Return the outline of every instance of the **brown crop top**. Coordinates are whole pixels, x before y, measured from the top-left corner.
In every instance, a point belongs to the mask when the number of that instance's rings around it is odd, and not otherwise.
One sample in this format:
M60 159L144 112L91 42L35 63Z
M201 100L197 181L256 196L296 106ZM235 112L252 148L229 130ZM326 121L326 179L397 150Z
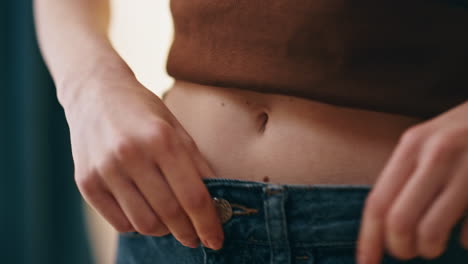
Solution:
M427 118L432 117L468 100L468 9L442 0L356 0L171 0L170 4L174 25L174 37L167 59L166 69L169 75L175 78L202 84L247 89L268 93L278 93L308 98L332 104Z

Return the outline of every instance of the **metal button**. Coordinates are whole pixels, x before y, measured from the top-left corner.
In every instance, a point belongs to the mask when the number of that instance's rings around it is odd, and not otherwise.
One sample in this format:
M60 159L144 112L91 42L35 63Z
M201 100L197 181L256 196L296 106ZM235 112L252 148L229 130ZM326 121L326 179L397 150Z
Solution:
M213 197L213 202L218 213L218 215L221 221L221 223L223 223L227 222L231 218L233 214L231 205L230 204L227 200L221 198Z

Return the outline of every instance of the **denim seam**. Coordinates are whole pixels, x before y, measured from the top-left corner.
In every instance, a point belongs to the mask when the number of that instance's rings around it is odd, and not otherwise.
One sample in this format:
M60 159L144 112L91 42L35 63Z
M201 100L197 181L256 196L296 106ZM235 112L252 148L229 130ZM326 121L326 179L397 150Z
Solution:
M288 196L288 192L286 188L282 188L283 191L281 195L281 201L280 205L281 215L282 222L281 220L282 225L281 229L283 233L283 236L285 241L285 245L284 245L287 251L287 263L291 263L291 258L292 254L289 241L288 232L288 226L286 214L285 210L286 202Z
M206 251L205 247L200 245L203 256L203 264L207 264L208 262L208 253Z
M272 185L265 186L263 195L264 199L265 221L268 239L270 244L270 260L271 264L277 263L279 262L289 264L291 260L291 255L287 230L286 216L284 211L285 207L285 196L286 196L284 187L280 185ZM278 231L282 233L277 237L273 231ZM274 212L280 211L279 214L271 214L271 209ZM281 230L271 230L278 228ZM281 223L277 224L279 220Z
M303 243L299 242L294 243L294 247L301 247L305 248L310 247L318 248L335 247L355 247L357 243L354 241L334 241L330 242L315 242L311 243L307 242Z
M264 187L268 185L280 185L287 189L308 190L316 188L337 189L337 190L342 189L370 190L373 186L372 184L311 184L278 184L268 183L257 181L245 180L229 178L203 178L202 180L208 185L217 186L221 185L226 187L226 184L232 184L239 187L256 188L260 188Z
M142 258L144 262L142 263L147 263L151 261L150 257L153 255L149 253L153 252L152 251L148 249L145 253ZM157 246L152 238L147 236L144 236L144 239L149 240L152 245L157 247Z

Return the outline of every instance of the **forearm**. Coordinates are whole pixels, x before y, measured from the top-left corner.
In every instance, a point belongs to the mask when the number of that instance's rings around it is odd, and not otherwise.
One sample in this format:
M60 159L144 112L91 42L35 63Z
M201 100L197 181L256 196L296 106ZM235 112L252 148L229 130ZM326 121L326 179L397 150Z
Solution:
M81 91L82 83L90 79L109 78L110 76L133 75L130 69L113 48L108 38L109 13L109 0L34 0L34 9L37 35L42 54L56 85L58 99L65 108Z

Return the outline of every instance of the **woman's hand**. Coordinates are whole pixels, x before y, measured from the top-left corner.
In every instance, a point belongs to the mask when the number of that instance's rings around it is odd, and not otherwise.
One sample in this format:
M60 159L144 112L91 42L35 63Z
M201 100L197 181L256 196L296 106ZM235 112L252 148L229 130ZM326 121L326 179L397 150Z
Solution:
M82 84L87 89L81 89L78 97L65 108L66 115L70 130L76 183L85 200L92 206L119 232L137 231L142 234L160 236L172 233L176 239L186 246L197 247L200 239L203 244L214 249L220 248L224 239L222 227L210 195L202 181L205 177L216 177L190 136L158 97L133 78L123 78L118 73L113 80L92 80Z
M387 164L367 198L363 214L363 219L359 234L357 255L359 264L378 264L383 256L384 250L388 250L392 256L404 260L419 256L426 258L434 258L442 254L445 249L451 230L460 219L466 214L468 207L468 101L437 117L413 127L404 133ZM468 217L463 224L460 240L464 248L468 249Z

